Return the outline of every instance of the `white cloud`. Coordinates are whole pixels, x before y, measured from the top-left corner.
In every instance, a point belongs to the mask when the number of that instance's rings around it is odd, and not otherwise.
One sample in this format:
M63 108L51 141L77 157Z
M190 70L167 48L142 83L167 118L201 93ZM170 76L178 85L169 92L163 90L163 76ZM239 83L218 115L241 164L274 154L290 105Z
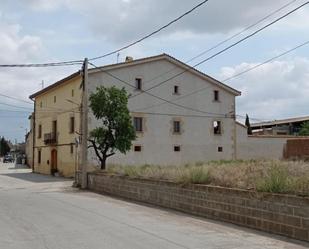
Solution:
M131 1L117 0L113 1L107 0L90 0L86 1L82 0L26 0L30 7L40 10L54 10L58 8L65 8L80 14L84 17L84 22L88 22L88 26L95 35L102 37L112 42L117 42L121 43L133 40L161 26L188 10L201 1L197 0L192 1L178 0L129 0ZM237 0L233 1L219 0L211 0L203 6L160 34L187 33L204 35L207 34L229 33L233 30L240 29L249 25L291 1L287 0L279 0L275 1L263 0ZM285 23L291 26L298 26L303 23L308 16L308 9L293 14ZM301 3L297 0L294 3L276 15L285 13Z
M309 59L298 57L288 60L273 61L262 66L227 83L242 91L242 96L237 99L238 113L244 114L247 113L251 116L263 119L270 119L270 120L287 117L292 117L305 115L309 115L308 111L309 101ZM243 63L233 67L224 67L221 71L220 79L228 78L256 65L260 63Z

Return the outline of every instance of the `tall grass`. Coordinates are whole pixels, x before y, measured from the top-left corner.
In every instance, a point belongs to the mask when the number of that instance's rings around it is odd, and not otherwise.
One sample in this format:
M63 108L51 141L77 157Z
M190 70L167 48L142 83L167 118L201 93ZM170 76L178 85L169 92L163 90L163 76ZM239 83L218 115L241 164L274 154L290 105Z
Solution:
M108 167L108 172L114 174L118 174L130 177L172 181L181 184L207 184L217 186L245 189L250 189L264 192L297 194L302 195L309 196L309 163L301 161L294 162L290 161L274 161L258 160L243 161L215 161L206 163L200 162L193 164L187 164L183 166L157 166L153 165L135 166L114 166Z

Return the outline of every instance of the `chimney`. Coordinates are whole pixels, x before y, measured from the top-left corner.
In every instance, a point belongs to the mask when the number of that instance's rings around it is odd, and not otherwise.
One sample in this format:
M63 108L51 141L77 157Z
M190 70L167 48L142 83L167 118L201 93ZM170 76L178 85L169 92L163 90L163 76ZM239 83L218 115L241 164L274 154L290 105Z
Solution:
M126 56L125 62L132 62L133 61L133 57L129 56Z

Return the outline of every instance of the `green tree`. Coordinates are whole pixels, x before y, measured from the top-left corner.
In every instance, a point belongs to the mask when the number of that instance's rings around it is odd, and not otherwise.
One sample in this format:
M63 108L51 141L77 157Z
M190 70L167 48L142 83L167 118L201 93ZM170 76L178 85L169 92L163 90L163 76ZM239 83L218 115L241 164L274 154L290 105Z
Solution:
M300 136L309 136L309 121L306 122L305 122L301 125L301 129L299 133Z
M93 148L100 162L102 171L106 168L106 160L118 151L124 154L129 151L132 145L132 141L136 139L136 135L127 105L128 103L128 95L124 88L120 89L113 87L107 88L102 86L97 88L97 92L90 94L90 107L95 117L101 121L101 125L90 132L90 136L88 140L92 145L88 146Z
M0 155L1 157L5 156L9 151L10 153L10 147L7 141L3 136L0 140Z
M252 130L249 118L248 114L246 114L246 117L245 124L247 128L247 133L248 135L252 135L252 133L253 135Z

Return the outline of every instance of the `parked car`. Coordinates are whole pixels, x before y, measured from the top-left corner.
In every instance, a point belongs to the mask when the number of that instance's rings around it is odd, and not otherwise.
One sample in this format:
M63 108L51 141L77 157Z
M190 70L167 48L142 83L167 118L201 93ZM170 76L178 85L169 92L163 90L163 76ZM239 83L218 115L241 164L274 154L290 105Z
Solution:
M4 163L10 163L14 162L14 158L10 155L6 155L5 157L4 155L3 162Z

